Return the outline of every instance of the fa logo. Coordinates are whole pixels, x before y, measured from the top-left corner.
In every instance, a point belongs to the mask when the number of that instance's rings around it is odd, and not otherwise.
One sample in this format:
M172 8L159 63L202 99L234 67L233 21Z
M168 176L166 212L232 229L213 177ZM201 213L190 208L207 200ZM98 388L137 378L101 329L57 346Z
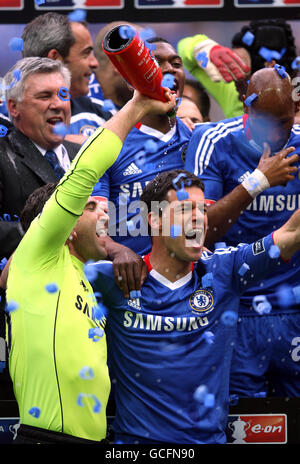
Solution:
M213 305L214 301L212 292L205 289L200 289L202 290L198 290L192 294L189 300L189 303L193 311L193 312L200 313L203 315L213 310Z

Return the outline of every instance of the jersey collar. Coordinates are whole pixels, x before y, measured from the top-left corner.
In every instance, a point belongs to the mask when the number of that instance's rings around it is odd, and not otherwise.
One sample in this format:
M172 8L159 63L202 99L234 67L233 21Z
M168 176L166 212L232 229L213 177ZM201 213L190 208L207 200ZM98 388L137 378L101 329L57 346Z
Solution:
M150 258L151 252L150 253L144 256L143 258L148 270L149 274L163 285L167 287L171 290L175 290L183 286L191 280L192 276L192 272L194 268L194 263L192 263L192 271L191 271L187 274L181 278L174 282L169 281L166 277L157 272L156 270L152 268L152 266L150 262Z

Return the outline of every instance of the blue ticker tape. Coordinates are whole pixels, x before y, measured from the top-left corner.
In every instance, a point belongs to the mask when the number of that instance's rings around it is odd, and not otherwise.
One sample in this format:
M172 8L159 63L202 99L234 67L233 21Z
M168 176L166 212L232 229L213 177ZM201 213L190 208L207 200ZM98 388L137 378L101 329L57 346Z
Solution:
M208 393L208 390L206 385L201 385L199 386L198 386L193 395L194 399L198 402L202 403L204 401L205 397Z
M28 412L30 415L36 418L39 418L41 413L41 412L40 408L36 407L32 407Z
M79 375L80 377L85 380L90 380L94 378L94 373L92 368L88 366L85 366L80 370Z
M198 54L196 58L197 61L200 62L202 67L205 68L206 68L206 67L208 63L208 57L206 52L205 51L198 53Z
M215 343L214 342L215 336L213 332L209 331L205 331L203 335L204 340L205 338L206 343L211 344Z
M163 87L167 87L171 89L174 87L175 77L172 75L168 73L163 76L163 78L161 84Z
M90 328L88 332L88 337L91 338L92 338L93 342L97 342L103 337L104 333L104 331L99 327L95 327L97 328Z
M69 101L71 98L71 96L67 87L62 86L59 90L58 93L58 97L63 101Z
M244 276L247 271L251 269L250 268L248 264L247 263L243 263L243 265L239 268L238 273L239 275Z
M130 298L132 299L136 298L140 298L141 296L141 291L139 290L133 290L131 291L130 292Z
M149 139L145 142L144 147L145 151L152 153L158 152L157 151L158 144L153 140Z
M180 202L181 201L185 200L189 198L189 194L188 193L184 188L184 187L176 191L177 198Z
M272 308L271 304L270 304L265 295L257 295L256 297L255 295L252 301L253 308L258 314L262 315L267 314L271 312Z
M103 111L109 112L115 109L115 105L111 99L104 99L102 107Z
M82 9L77 9L72 12L68 14L68 17L69 21L74 22L80 22L85 21L87 13L86 10Z
M8 132L8 128L5 126L1 124L0 125L0 137L2 137L6 136L7 132Z
M291 65L292 69L296 69L300 70L300 56L297 56L293 61Z
M49 293L56 293L58 290L58 286L54 283L48 283L45 287L46 291Z
M244 102L246 106L250 107L253 102L254 101L258 98L258 95L256 93L252 93L251 95L246 98Z
M221 322L226 326L233 326L236 324L238 317L237 313L229 310L223 313L221 317Z
M144 28L140 33L140 35L141 39L145 41L146 40L155 37L155 31L151 28Z
M53 133L60 136L65 137L67 135L68 131L68 129L66 125L62 123L58 123L54 125L53 129Z
M95 413L99 413L101 409L101 404L99 400L96 396L92 394L80 393L77 398L77 405L81 407L85 407L84 406L83 398L87 397L88 398L92 398L94 402L93 411Z
M249 46L251 46L255 38L254 34L249 31L247 31L242 38L243 43L244 43Z
M94 261L88 261L84 264L84 268L83 268L86 278L90 281L88 282L93 282L97 279L98 273L97 267L92 265L92 262Z
M124 39L128 39L134 37L136 33L135 29L132 27L128 25L124 25L119 28L119 33L120 37Z
M5 311L8 313L12 312L18 309L19 308L19 304L16 302L12 300L8 301L10 302L7 302L6 306Z
M18 37L14 37L10 40L9 45L10 49L13 51L23 51L23 39Z
M285 67L278 64L275 64L274 68L282 79L283 79L287 77L287 73L286 72Z
M272 61L273 59L276 60L280 60L281 58L281 53L275 50L268 49L268 48L263 46L258 50L258 54L264 59L268 62Z
M276 245L271 245L271 246L268 252L269 256L273 259L275 258L279 258L280 256L280 252L281 254L280 248Z
M182 229L180 225L172 225L171 228L170 236L173 238L175 238L181 235L182 233Z

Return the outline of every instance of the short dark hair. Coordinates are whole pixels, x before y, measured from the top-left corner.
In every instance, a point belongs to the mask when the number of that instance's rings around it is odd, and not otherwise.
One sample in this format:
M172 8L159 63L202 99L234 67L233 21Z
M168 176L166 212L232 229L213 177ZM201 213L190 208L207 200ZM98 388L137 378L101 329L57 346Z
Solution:
M22 34L23 44L23 57L29 57L34 56L47 57L48 53L51 49L56 49L64 59L69 55L70 49L75 43L75 39L68 16L54 12L49 12L36 17L27 24ZM79 22L87 28L87 24L84 20Z
M241 31L235 34L232 39L232 48L245 48L251 56L251 74L264 67L265 59L259 55L258 51L263 46L269 49L278 51L279 53L284 47L285 51L280 60L276 60L279 64L285 67L287 72L293 79L297 74L297 69L295 70L290 66L297 55L294 36L290 25L283 19L265 19L261 20L254 20L249 23L249 25L242 27ZM255 37L251 45L247 45L242 40L246 32L250 31Z
M27 231L31 223L35 218L39 214L40 214L46 202L51 196L56 189L57 183L49 183L35 190L31 193L27 199L25 204L21 212L20 218L20 222L24 232Z
M140 198L142 204L141 208L145 207L147 212L153 211L152 202L156 202L159 203L167 199L167 193L171 190L176 190L174 186L173 181L181 174L186 175L180 179L185 187L197 187L203 191L204 191L204 185L202 180L192 173L183 169L177 169L175 170L163 172L159 174L148 183L145 187ZM148 233L151 238L151 228L148 223ZM161 211L157 211L157 213L161 213Z

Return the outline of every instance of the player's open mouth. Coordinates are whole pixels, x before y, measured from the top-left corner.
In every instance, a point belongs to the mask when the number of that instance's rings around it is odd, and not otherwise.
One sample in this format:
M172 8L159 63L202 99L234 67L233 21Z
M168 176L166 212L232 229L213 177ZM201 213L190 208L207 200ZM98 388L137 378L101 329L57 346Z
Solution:
M198 237L201 238L203 234L203 229L201 228L196 228L198 229L191 228L193 229L186 230L185 233L185 238L188 240L194 240Z

